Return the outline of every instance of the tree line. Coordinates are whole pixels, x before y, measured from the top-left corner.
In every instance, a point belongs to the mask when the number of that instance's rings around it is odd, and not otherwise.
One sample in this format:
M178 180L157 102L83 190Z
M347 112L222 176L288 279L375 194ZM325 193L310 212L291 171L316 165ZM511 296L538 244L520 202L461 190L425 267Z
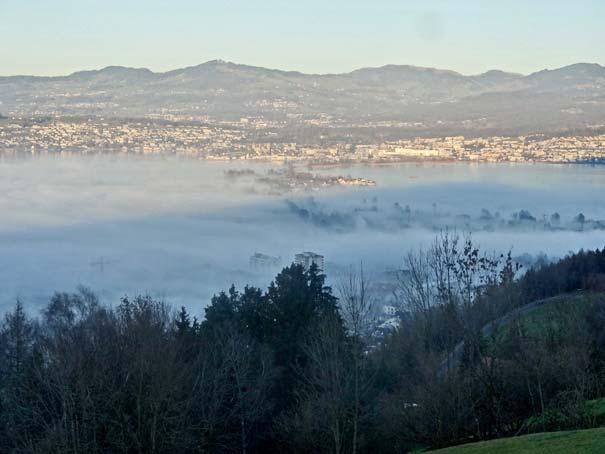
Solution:
M291 265L282 270L266 290L234 287L213 297L202 320L148 296L124 298L114 308L101 304L95 294L83 287L74 293L56 293L38 317L28 315L20 301L5 317L0 330L0 451L14 453L314 452L349 453L378 452L405 452L420 447L437 447L531 431L590 426L600 422L585 412L585 401L604 397L605 329L605 251L580 252L538 269L520 270L509 255L483 253L470 238L444 233L427 249L408 254L396 288L399 327L383 336L376 335L376 299L362 267L352 271L330 289L319 269ZM582 290L587 302L556 305L559 316L547 317L537 329L515 315L537 301ZM491 322L510 318L502 329L487 330Z

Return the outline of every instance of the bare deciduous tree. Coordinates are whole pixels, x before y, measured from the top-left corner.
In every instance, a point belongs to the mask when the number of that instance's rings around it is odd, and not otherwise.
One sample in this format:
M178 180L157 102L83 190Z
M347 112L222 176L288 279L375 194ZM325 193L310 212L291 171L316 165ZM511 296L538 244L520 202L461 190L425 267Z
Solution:
M368 383L362 383L362 376L364 372L366 359L366 349L367 342L374 330L376 318L376 307L374 299L370 291L370 283L364 271L363 264L360 264L358 273L352 267L348 274L341 278L338 287L340 299L340 306L345 325L351 338L353 352L353 417L352 453L355 454L358 450L358 442L361 396Z

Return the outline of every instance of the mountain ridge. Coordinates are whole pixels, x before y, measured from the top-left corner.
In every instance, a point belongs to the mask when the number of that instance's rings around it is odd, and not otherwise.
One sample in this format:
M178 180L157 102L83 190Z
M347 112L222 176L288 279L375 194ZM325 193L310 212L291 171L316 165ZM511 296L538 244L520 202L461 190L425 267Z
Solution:
M466 78L475 78L495 73L521 77L527 77L538 74L578 68L594 68L605 72L605 66L598 63L580 62L551 69L547 68L526 74L503 70L498 68L490 69L480 73L466 74L453 70L443 68L405 64L388 64L377 66L366 66L343 72L330 72L322 73L304 72L296 70L287 70L234 62L220 59L213 59L194 65L163 71L154 71L146 67L136 67L120 65L110 65L94 69L79 70L72 73L52 76L45 76L29 74L0 75L0 79L17 78L52 79L68 78L74 76L106 72L113 70L123 71L124 70L145 72L156 76L196 69L202 67L230 67L244 68L286 74L292 74L315 77L330 76L344 76L367 70L381 70L394 69L447 74L459 76Z
M346 73L317 75L241 64L219 60L213 60L194 66L156 73L146 68L115 66L76 72L66 76L0 76L0 113L11 116L74 116L142 117L236 121L245 117L261 118L268 122L293 123L336 121L361 125L376 123L398 124L405 128L453 132L503 129L529 132L605 126L605 67L595 63L579 63L525 75L492 70L476 75L464 75L454 71L408 65L388 65L362 68Z

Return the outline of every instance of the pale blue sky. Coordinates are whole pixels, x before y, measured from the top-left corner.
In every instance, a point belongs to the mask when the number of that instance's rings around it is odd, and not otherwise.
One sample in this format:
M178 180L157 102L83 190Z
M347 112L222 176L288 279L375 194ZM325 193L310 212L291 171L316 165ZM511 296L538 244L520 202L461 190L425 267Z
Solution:
M311 72L342 72L365 66L376 66L392 63L448 68L472 75L493 68L526 73L578 62L593 62L605 64L605 0L510 0L506 1L484 0L426 0L422 1L390 0L359 1L353 0L212 0L0 0L0 75L24 74L53 75L113 65L144 67L159 71L194 65L213 59L221 59L254 65Z

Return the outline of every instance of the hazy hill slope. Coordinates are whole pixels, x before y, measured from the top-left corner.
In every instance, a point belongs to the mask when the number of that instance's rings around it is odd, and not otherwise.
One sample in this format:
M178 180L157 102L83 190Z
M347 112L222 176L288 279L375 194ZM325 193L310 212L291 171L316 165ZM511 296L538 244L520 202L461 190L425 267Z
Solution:
M58 77L13 76L0 78L0 113L16 115L96 115L119 116L173 115L196 118L206 116L217 119L238 119L243 116L262 116L267 118L291 121L327 115L354 122L389 121L415 122L438 129L444 125L464 126L471 129L499 128L562 129L572 127L584 127L605 122L605 68L596 64L577 64L554 70L545 70L526 76L493 70L480 75L468 76L451 71L402 65L389 65L377 68L364 68L347 73L318 75L269 69L220 61L211 61L196 66L158 73L142 68L110 67Z
M520 307L485 325L480 332L486 338L496 336L501 342L508 332L515 329L515 324L522 323L529 334L539 337L543 337L545 329L550 328L558 331L564 329L567 323L571 323L572 328L587 329L585 317L589 311L593 309L595 303L605 301L605 294L601 292L578 291L573 293L562 294L552 297L535 301ZM456 345L451 356L443 360L440 373L445 373L449 367L458 367L462 361L464 353L464 340Z

